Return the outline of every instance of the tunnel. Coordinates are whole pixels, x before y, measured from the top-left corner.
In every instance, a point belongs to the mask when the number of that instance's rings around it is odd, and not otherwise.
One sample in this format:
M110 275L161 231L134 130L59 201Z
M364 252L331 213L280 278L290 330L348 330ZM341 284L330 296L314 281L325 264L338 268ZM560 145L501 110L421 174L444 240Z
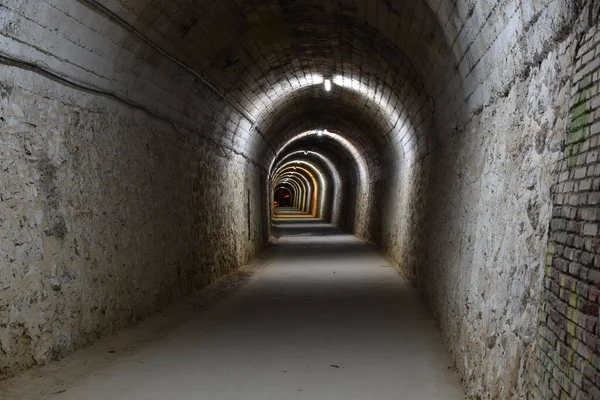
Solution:
M5 399L399 399L600 399L600 92L600 2L587 0L0 0L0 398Z

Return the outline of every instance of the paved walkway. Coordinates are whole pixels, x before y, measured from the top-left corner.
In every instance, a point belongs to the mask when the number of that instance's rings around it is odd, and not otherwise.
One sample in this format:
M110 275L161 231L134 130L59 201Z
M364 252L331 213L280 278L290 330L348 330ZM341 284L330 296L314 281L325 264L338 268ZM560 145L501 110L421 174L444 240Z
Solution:
M278 229L280 236L267 261L267 265L254 275L247 284L223 301L173 330L161 339L145 345L107 367L87 376L49 398L64 400L138 399L151 400L177 399L212 400L451 400L463 398L457 379L449 368L450 363L433 322L407 284L387 262L367 245L352 236L337 233L330 225L305 223L291 228L283 226Z

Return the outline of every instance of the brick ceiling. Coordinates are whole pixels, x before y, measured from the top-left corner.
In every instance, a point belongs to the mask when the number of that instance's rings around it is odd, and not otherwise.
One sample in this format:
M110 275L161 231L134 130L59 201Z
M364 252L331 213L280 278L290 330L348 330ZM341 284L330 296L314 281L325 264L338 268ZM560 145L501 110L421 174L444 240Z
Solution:
M218 0L107 0L103 3L172 54L196 70L220 92L251 116L256 127L266 134L271 145L257 141L251 151L260 157L268 157L299 124L335 129L359 138L357 145L369 149L376 149L381 159L390 160L403 155L390 153L392 148L402 149L416 155L424 152L428 140L417 137L427 130L427 117L432 110L427 98L434 95L443 71L448 71L449 53L443 33L432 10L442 13L446 9L440 4L427 4L422 0ZM331 92L326 92L321 85L310 85L311 79L316 76L331 79L339 75L349 80L348 88L335 85Z

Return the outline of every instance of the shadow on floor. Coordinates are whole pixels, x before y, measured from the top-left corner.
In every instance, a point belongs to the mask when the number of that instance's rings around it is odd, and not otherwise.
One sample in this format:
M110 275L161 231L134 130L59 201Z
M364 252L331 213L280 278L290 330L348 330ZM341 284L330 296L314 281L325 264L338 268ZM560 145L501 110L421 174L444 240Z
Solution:
M276 228L282 236L274 240L262 267L239 290L174 328L161 333L154 341L138 347L66 384L63 379L49 391L51 400L101 400L110 399L133 400L193 399L224 400L456 400L464 398L433 320L406 281L368 244L324 222L275 222ZM25 395L32 388L21 384L14 399L45 398Z
M336 226L318 219L302 220L297 220L293 219L287 220L279 220L275 219L272 223L272 235L276 237L287 236L323 236L349 234Z

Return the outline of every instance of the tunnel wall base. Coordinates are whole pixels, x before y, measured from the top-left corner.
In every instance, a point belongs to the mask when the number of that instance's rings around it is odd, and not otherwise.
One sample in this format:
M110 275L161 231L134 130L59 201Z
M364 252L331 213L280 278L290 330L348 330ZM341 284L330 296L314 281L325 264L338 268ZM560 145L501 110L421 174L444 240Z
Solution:
M102 336L120 329L205 285L249 260L265 243L263 173L240 157L226 156L197 138L178 135L170 126L108 99L79 92L28 71L3 66L0 84L1 119L0 126L0 359L0 378L60 357Z

